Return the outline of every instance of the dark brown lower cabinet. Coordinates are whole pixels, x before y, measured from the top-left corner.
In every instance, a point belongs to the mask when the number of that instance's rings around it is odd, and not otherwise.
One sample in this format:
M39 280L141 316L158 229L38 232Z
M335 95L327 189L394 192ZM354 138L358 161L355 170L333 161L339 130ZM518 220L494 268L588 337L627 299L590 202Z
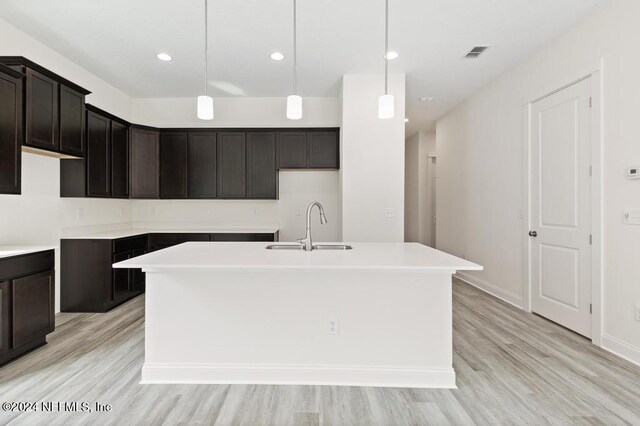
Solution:
M3 364L46 343L46 335L54 331L55 325L55 314L54 310L55 290L54 254L53 250L39 252L0 259L0 364Z
M144 290L144 274L140 271L121 269L113 269L112 264L143 254L147 251L147 234L118 239L61 239L61 312L105 312L138 295Z

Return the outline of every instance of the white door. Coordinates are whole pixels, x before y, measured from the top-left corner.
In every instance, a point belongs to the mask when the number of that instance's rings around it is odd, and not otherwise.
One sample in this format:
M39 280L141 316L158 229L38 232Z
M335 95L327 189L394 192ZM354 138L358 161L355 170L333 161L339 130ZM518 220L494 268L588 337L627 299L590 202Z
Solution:
M590 201L591 187L590 123L591 115L589 78L546 97L532 104L531 130L531 229L529 233L531 272L531 302L533 311L585 336L591 337L591 214Z

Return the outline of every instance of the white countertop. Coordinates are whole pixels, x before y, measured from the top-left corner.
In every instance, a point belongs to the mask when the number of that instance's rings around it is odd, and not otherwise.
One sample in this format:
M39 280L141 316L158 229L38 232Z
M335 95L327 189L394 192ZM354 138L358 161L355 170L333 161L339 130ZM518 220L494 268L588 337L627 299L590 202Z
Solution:
M152 233L244 233L248 234L263 233L275 233L279 229L274 227L254 228L213 228L163 228L159 229L155 228L142 228L126 229L94 233L83 234L63 237L62 239L117 239Z
M189 242L114 264L114 268L140 268L147 270L206 269L362 269L430 270L434 271L483 270L482 266L429 247L416 243L344 243L352 246L353 250L319 250L308 252L301 250L268 250L264 247L275 243L259 242Z
M0 246L0 258L4 258L26 254L55 249L55 246Z

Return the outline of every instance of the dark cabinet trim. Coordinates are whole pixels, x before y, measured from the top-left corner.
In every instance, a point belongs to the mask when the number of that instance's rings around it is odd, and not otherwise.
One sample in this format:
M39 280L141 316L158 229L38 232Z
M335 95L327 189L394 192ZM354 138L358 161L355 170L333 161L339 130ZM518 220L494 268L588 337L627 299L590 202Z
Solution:
M26 58L21 56L0 56L0 64L4 64L6 66L19 66L23 68L29 68L38 72L41 74L46 76L84 95L90 94L91 92L71 81Z

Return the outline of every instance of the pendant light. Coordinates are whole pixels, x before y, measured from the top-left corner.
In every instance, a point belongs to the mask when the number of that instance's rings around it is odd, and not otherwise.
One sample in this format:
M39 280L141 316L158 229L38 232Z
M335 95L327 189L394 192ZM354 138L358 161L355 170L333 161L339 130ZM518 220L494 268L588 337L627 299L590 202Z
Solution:
M208 63L208 0L205 0L205 9L204 7L205 15L205 44L204 55L205 61L204 74L205 80L204 95L197 97L197 117L202 120L212 120L214 117L214 111L213 98L207 95L208 77L207 67Z
M297 88L297 15L296 4L297 0L293 0L293 94L287 97L287 108L286 115L288 119L297 120L302 118L302 98L298 95Z
M385 0L385 48L384 52L385 66L385 86L384 95L381 95L378 99L378 119L388 119L394 117L394 96L388 93L388 29L388 4L389 0Z

